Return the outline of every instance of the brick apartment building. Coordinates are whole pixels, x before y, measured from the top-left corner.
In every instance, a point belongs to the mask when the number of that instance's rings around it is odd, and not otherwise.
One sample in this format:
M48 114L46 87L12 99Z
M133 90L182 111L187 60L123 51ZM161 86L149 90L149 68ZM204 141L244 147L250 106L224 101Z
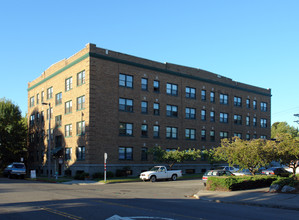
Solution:
M271 90L257 87L233 81L228 78L199 69L167 63L161 63L100 48L93 44L87 44L85 48L72 56L52 65L39 77L28 84L29 150L29 167L37 170L37 174L46 175L47 171L47 156L49 117L51 111L52 175L55 171L62 175L71 170L73 176L77 170L83 170L90 173L103 172L104 152L108 154L107 166L109 171L126 168L132 170L132 175L138 175L141 170L149 169L153 163L146 153L151 147L160 146L166 149L174 149L178 147L182 149L191 148L201 149L219 146L221 138L238 136L244 139L261 138L270 138L271 130ZM209 166L205 161L199 160L186 163L179 165L183 172L189 171L200 172ZM49 102L52 107L49 111Z

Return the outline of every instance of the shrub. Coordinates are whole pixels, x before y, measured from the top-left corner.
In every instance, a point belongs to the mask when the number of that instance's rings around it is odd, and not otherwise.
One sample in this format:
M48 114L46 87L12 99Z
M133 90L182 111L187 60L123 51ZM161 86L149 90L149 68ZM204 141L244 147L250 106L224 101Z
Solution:
M107 178L111 178L114 177L114 173L110 171L107 171L107 175L106 173L107 177Z
M96 172L98 173L94 173L92 176L93 179L99 179L104 177L104 173L100 172Z
M82 172L78 172L77 170L75 177L74 175L74 179L80 180L84 180L84 179L89 177L89 173Z
M273 184L277 184L281 186L282 187L286 185L290 186L294 186L297 181L292 177L279 177L277 180L273 181L272 185Z

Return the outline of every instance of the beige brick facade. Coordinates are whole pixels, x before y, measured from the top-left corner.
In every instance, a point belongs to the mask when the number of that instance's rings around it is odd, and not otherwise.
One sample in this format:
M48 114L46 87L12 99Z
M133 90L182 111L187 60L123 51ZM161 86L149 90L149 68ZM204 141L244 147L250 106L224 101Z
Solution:
M203 70L166 63L160 63L120 53L98 48L93 44L87 44L85 48L71 57L54 64L49 68L38 78L28 84L28 109L30 141L30 153L29 162L31 167L37 170L39 174L46 174L46 161L47 135L41 135L48 130L48 121L46 117L48 106L41 104L41 93L45 93L44 102L50 103L53 108L53 116L51 120L51 127L54 131L52 147L56 157L53 161L53 171L58 171L62 176L67 169L72 170L72 175L77 170L83 170L90 173L103 172L103 154L108 152L108 170L114 171L129 166L134 175L152 165L150 158L146 158L142 151L155 146L160 146L166 149L181 148L195 148L199 149L217 147L220 142L220 132L226 132L229 138L237 134L245 138L270 138L271 118L271 90L235 82L228 78L211 73ZM192 169L197 173L208 167L205 161L198 161L181 165L182 170ZM119 110L120 98L133 101L132 112ZM132 124L132 135L121 135L120 128L120 123ZM132 80L133 86L129 88L121 84L120 74ZM176 138L167 138L166 127L177 128ZM77 123L85 121L85 135L77 135ZM196 109L195 119L186 119L186 108ZM196 98L186 98L186 87L194 89ZM175 86L177 95L167 94L167 83ZM194 140L186 139L186 129L192 129L195 133ZM77 109L78 97L85 97L84 109ZM85 72L85 83L78 85L78 73ZM172 117L167 116L167 105L177 109ZM148 109L147 113L141 113L141 102L147 102ZM228 114L227 123L220 123L220 113ZM159 137L153 137L153 126L160 126ZM228 99L228 104L220 104L220 94L226 95ZM72 101L72 113L66 113L66 105L67 101ZM153 103L159 103L159 114L154 116ZM66 125L72 125L72 135L66 136ZM147 79L147 90L142 90L141 79ZM55 117L61 115L61 125L55 127ZM47 99L47 90L52 87L53 91L53 98ZM72 77L72 89L66 92L66 85ZM153 85L154 81L159 81L159 91L154 91ZM56 97L57 93L61 93L61 104L56 104ZM78 147L85 148L84 156L78 154ZM147 125L147 131L142 136L141 125ZM215 121L211 123L210 112L215 112ZM210 131L215 131L215 141L210 136ZM206 131L206 138L202 141L202 130ZM66 149L72 149L70 157L66 155ZM213 92L216 99L211 103L210 97ZM201 120L203 109L206 114L205 120ZM201 91L205 91L205 101L201 97ZM44 122L38 115L44 112ZM250 124L246 125L246 117L249 117ZM257 108L253 109L253 102L257 102ZM234 105L234 100L238 102L239 107ZM249 99L250 107L245 104ZM122 150L126 150L126 155L122 154ZM256 127L253 123L254 117L256 121ZM233 120L238 116L240 120Z

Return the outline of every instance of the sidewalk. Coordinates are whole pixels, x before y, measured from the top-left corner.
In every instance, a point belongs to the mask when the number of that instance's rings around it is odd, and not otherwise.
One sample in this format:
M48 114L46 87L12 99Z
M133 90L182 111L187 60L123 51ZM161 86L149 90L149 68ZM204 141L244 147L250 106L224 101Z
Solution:
M106 183L96 181L88 180L71 180L73 181L63 182L60 184L75 185L101 185Z
M277 193L269 193L269 187L265 188L255 189L250 190L234 191L229 192L217 191L212 191L202 190L194 195L195 198L213 202L236 204L267 207L286 209L299 211L299 194Z

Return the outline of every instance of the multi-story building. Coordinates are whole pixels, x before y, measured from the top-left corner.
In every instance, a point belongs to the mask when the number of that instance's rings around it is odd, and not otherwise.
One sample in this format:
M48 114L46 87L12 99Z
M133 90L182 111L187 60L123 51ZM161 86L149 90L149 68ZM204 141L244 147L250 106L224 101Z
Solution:
M236 136L244 139L261 138L270 138L271 120L270 116L271 104L271 90L257 87L237 82L225 77L202 70L168 63L161 63L100 48L93 44L87 44L85 48L69 58L54 64L28 85L29 145L29 160L32 168L37 170L38 174L47 174L47 151L49 132L49 119L51 124L52 168L52 173L57 170L60 175L66 172L81 170L91 173L103 171L104 152L108 154L108 170L112 171L130 167L133 175L138 175L139 171L149 168L153 163L147 153L149 149L155 146L160 146L165 149L185 149L190 148L203 149L219 146L221 138ZM185 173L187 168L199 173L208 166L205 161L199 160L186 163L181 167Z

